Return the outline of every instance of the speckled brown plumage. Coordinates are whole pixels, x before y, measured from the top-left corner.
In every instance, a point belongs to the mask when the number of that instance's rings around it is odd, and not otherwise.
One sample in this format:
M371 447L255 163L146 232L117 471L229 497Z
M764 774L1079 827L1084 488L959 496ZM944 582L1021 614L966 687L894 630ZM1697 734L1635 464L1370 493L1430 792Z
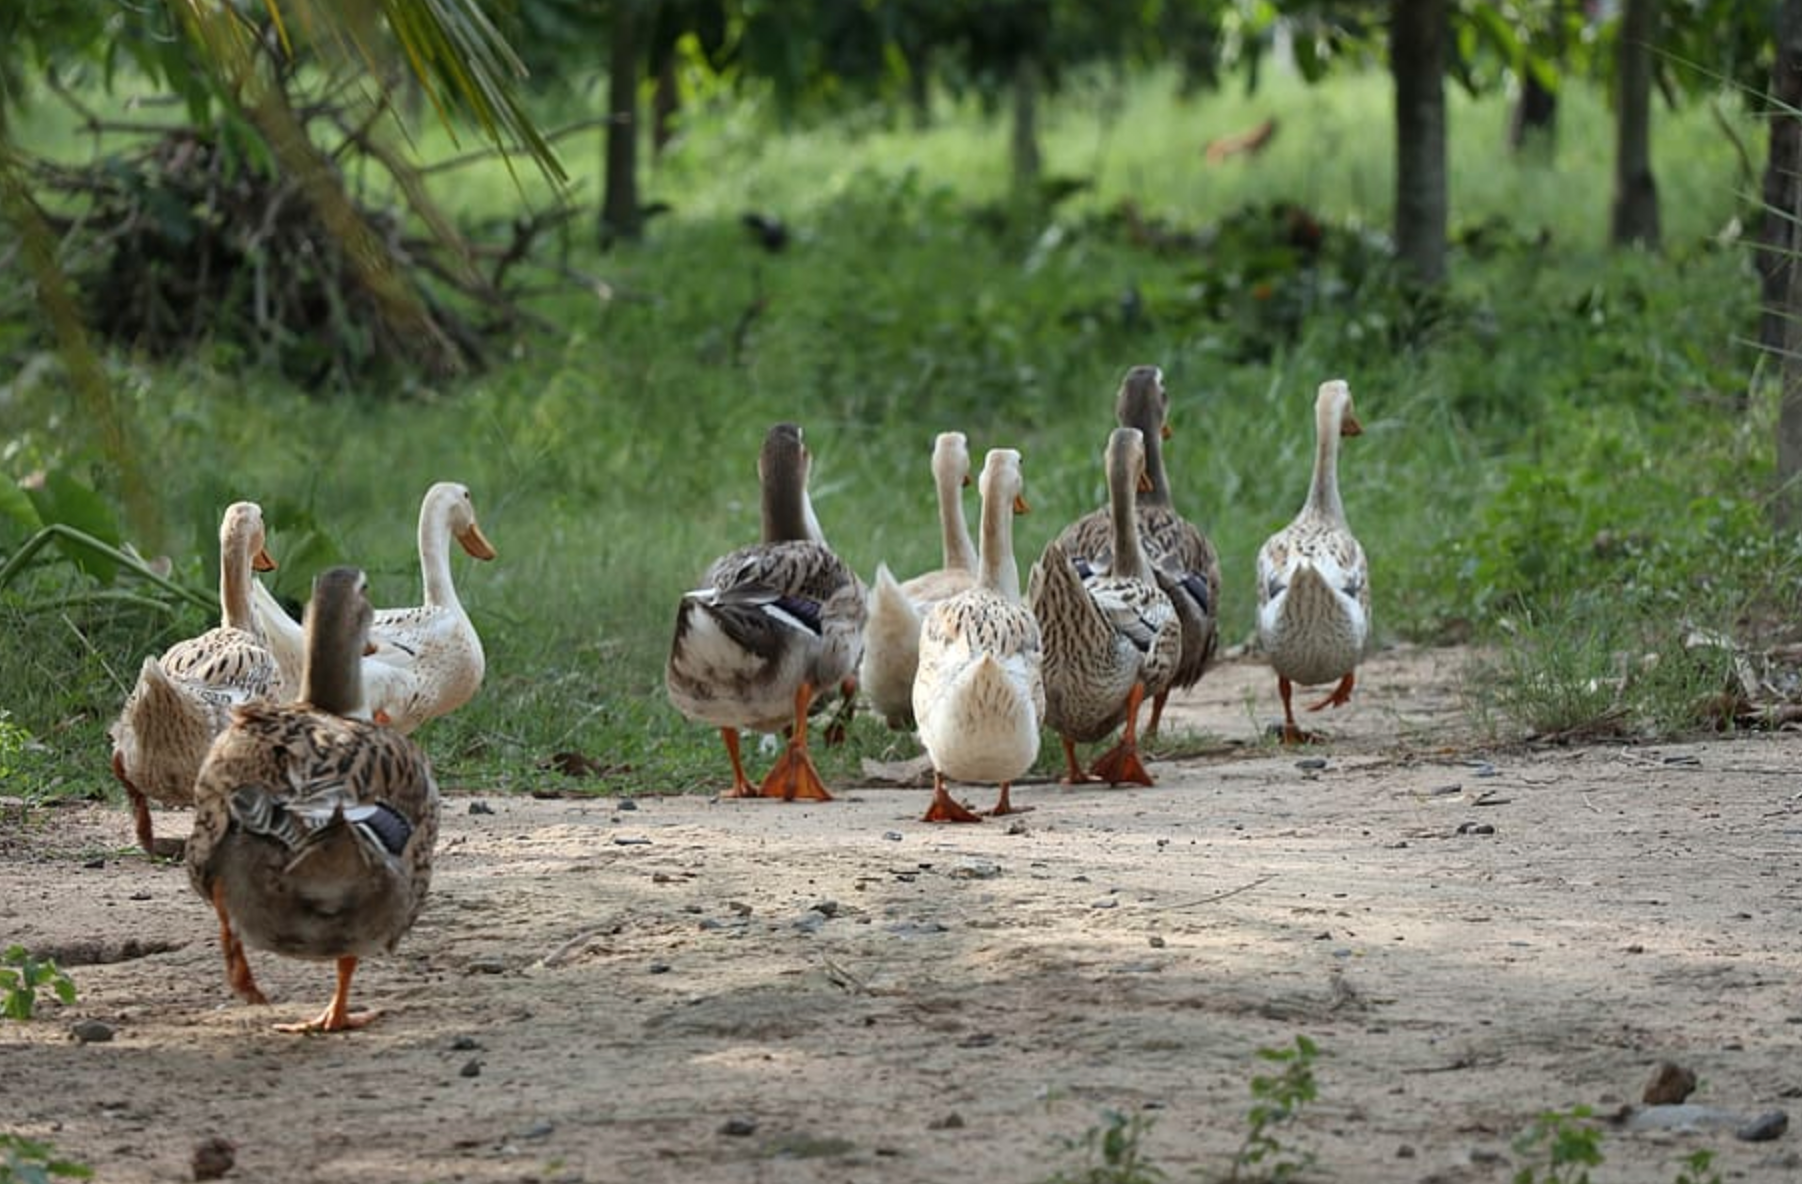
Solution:
M172 646L159 657L145 658L137 680L110 732L114 748L111 767L131 800L137 837L147 853L157 852L148 800L181 807L193 803L194 780L211 742L229 723L233 707L281 697L284 685L278 665L258 632L249 602L253 567L274 568L265 548L265 530L260 507L250 501L230 505L222 518L220 568L221 626Z
M1217 651L1221 577L1217 551L1206 535L1174 508L1162 455L1162 441L1169 436L1168 395L1160 368L1148 365L1134 367L1125 377L1115 400L1118 424L1139 429L1145 442L1147 488L1140 491L1135 504L1142 548L1154 567L1154 579L1172 602L1182 625L1182 655L1171 687L1186 689L1198 683ZM1109 512L1104 506L1071 524L1059 535L1065 551L1093 571L1104 572L1111 567L1113 544ZM1155 697L1147 735L1156 735L1169 689Z
M341 715L360 701L360 662L371 615L361 571L338 567L319 576L308 617L309 647L302 701L242 707L213 744L196 781L195 822L186 857L190 883L218 912L229 984L246 1001L263 1002L243 952L245 945L299 958L337 961L340 987L320 1018L300 1026L332 1030L363 1025L372 1015L348 1012L349 977L361 957L392 951L417 918L427 894L438 821L438 793L428 759L414 743L393 729Z
M778 424L768 432L760 457L764 526L762 542L734 551L710 564L699 588L682 597L665 672L670 701L687 717L719 728L733 766L732 796L756 796L830 798L807 753L807 716L815 696L834 687L853 694L867 610L863 583L823 540L805 488L811 460L796 424ZM775 730L786 723L792 727L788 749L758 787L744 776L738 741L739 729Z

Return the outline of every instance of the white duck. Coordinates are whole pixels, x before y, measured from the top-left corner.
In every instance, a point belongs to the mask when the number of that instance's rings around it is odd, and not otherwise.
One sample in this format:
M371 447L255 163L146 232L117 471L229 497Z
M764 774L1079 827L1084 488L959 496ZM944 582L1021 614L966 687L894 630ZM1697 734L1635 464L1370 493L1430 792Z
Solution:
M220 626L170 647L159 657L146 657L138 679L110 733L114 746L111 769L126 791L133 812L137 839L147 854L157 854L148 799L179 807L193 804L194 779L213 739L229 724L232 707L281 696L284 679L277 662L263 642L251 609L252 570L273 570L275 565L265 550L265 527L259 505L239 501L227 507L220 526Z
M1048 724L1060 733L1067 761L1066 785L1093 780L1154 784L1137 752L1137 716L1144 698L1164 691L1175 676L1182 648L1181 622L1169 597L1160 587L1140 542L1135 499L1146 483L1144 438L1138 429L1121 427L1111 433L1105 455L1113 538L1111 571L1084 579L1060 539L1054 537L1031 572L1028 599L1041 627ZM1076 759L1074 743L1101 740L1124 722L1121 739L1084 774Z
M423 580L423 602L420 606L377 610L371 632L372 652L363 659L364 706L355 714L391 725L404 733L465 704L478 692L486 670L482 643L457 594L451 572L449 549L453 537L472 558L491 561L497 554L478 526L469 490L461 484L440 481L427 490L419 513L417 541ZM297 689L305 652L304 631L259 582L254 587L256 617L281 666L291 694Z
M879 565L869 594L869 613L859 681L875 710L883 715L891 728L906 728L914 716L912 703L915 673L918 664L922 613L931 605L971 588L976 582L977 555L964 517L961 489L969 483L970 458L965 434L945 431L935 438L931 466L936 489L941 531L942 567L898 583L885 563Z
M918 669L912 692L913 711L935 771L934 799L924 821L980 821L980 817L954 800L946 790L945 779L999 783L999 799L990 813L997 816L1017 812L1009 800L1010 785L1036 760L1046 703L1039 624L1022 600L1013 546L1012 516L1025 512L1019 452L1000 448L987 453L980 483L982 500L980 572L975 586L927 608L920 639Z
M1315 738L1298 728L1291 700L1292 685L1320 685L1337 681L1335 690L1308 710L1346 704L1355 684L1355 671L1370 637L1371 613L1368 564L1364 551L1348 526L1338 487L1337 464L1341 437L1361 434L1347 383L1337 379L1320 384L1315 409L1317 444L1311 485L1305 504L1291 523L1265 541L1257 556L1259 643L1276 673L1285 716L1283 742L1290 745Z
M730 796L831 800L807 749L808 713L816 695L836 686L849 697L854 692L867 609L865 588L852 569L825 544L806 489L811 460L798 425L781 422L768 431L758 460L763 512L762 541L727 554L710 565L699 588L682 596L666 668L666 685L673 704L685 717L719 727L734 772ZM788 747L759 787L746 778L740 754L739 729L773 730L790 727Z

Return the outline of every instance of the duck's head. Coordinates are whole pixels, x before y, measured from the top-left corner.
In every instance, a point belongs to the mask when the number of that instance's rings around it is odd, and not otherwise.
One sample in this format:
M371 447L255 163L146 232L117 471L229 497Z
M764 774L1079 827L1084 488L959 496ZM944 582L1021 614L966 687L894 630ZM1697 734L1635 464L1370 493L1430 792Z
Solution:
M1022 515L1030 510L1023 493L1023 478L1021 468L1021 453L1012 449L992 449L987 453L980 479L979 490L985 506L1004 499L1011 504L1013 513Z
M1354 411L1352 396L1347 383L1343 380L1337 379L1323 382L1318 389L1316 408L1317 419L1324 429L1324 434L1344 436L1356 436L1361 434L1363 429Z
M1145 493L1151 491L1151 484L1147 470L1144 434L1139 429L1130 427L1117 427L1110 435L1104 454L1104 464L1111 489L1119 493Z
M361 660L370 650L369 634L374 614L363 570L349 566L330 568L316 577L306 615L306 654L301 698L320 710L345 717L361 708L362 690Z
M235 551L249 555L252 569L256 571L273 571L278 566L266 551L266 530L261 509L257 502L239 501L229 505L222 520L220 537L222 553L229 555Z
M813 511L807 489L812 460L799 424L779 423L769 428L759 456L758 469L762 492L763 538L765 542L794 541L824 541Z
M950 484L965 488L971 484L970 471L971 467L967 438L963 432L949 431L938 434L935 439L932 463L933 473L941 485Z
M1124 378L1117 396L1116 411L1117 421L1121 426L1135 427L1149 436L1167 440L1172 431L1167 421L1168 399L1161 369L1154 365L1140 365L1132 368Z
M425 533L433 521L442 521L445 527L471 557L481 560L493 560L497 553L478 525L470 491L466 486L453 482L439 482L432 486L422 504L421 517L421 532Z

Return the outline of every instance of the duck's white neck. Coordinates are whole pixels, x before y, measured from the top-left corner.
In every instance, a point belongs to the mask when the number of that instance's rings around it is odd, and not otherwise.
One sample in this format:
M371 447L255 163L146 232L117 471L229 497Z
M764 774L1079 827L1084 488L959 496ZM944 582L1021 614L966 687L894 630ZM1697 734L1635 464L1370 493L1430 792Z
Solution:
M1018 601L1021 595L1017 564L1013 544L1013 520L1015 512L1015 495L1004 488L996 488L982 500L981 543L978 580L979 585L1002 595L1013 601Z
M1344 412L1344 402L1340 400L1321 400L1316 409L1317 442L1313 473L1306 508L1333 520L1343 520L1344 512L1337 481L1337 466Z
M418 528L418 546L423 582L423 604L432 607L456 608L461 606L453 582L450 561L450 549L452 537L448 504L433 500L422 507Z
M975 571L978 561L977 550L970 536L962 505L962 480L959 475L948 470L935 472L942 541L942 564L945 569Z
M233 528L221 538L222 548L219 589L223 626L257 634L258 630L252 606L251 579L252 562L256 550L255 543L246 527L235 523Z

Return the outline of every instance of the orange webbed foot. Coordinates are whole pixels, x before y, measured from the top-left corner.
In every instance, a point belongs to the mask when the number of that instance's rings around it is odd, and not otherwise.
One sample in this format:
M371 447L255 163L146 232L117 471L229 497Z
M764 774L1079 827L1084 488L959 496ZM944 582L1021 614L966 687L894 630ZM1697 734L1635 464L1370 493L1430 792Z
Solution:
M1355 672L1345 675L1329 695L1317 702L1308 706L1308 711L1319 711L1329 707L1339 707L1348 703L1355 684Z
M823 801L832 801L832 796L825 786L804 746L792 741L766 776L757 792L757 796L776 797L788 801L799 799Z
M1030 812L1035 807L1013 805L1010 800L1010 783L1002 783L999 788L999 796L994 807L986 813L991 817L999 817Z
M1124 742L1111 749L1096 760L1090 771L1095 778L1113 785L1128 783L1150 786L1155 784L1138 754L1136 746L1128 747Z
M946 788L943 777L935 773L934 798L922 821L929 822L945 822L976 823L982 821L982 817L955 800Z

